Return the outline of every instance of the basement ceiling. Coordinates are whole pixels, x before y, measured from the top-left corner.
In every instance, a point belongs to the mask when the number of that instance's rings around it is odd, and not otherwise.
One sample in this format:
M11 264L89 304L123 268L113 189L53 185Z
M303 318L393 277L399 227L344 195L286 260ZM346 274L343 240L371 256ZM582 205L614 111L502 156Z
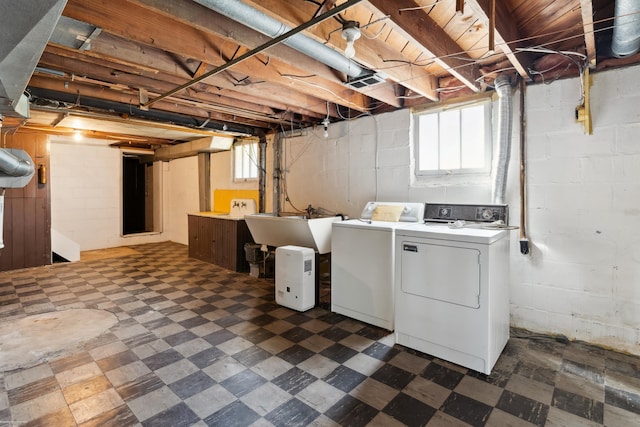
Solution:
M150 147L198 138L204 133L246 135L319 125L326 120L332 122L404 108L434 103L492 90L496 75L507 74L512 82L547 83L562 77L579 76L587 66L593 71L637 63L640 59L638 53L620 58L611 53L614 1L595 0L398 0L326 1L303 0L69 0L28 84L32 119L20 122L18 126L57 133L73 132L69 117L79 116L111 122L111 127L93 130L131 144ZM341 31L346 21L355 21L362 35L354 42L355 54L351 60L343 56L346 44ZM136 119L191 130L183 134L134 131ZM262 50L272 39L309 22L315 23L295 35L307 46L304 53L291 46L293 37ZM263 22L279 24L274 33L264 35ZM234 16L227 8L238 8L241 17Z

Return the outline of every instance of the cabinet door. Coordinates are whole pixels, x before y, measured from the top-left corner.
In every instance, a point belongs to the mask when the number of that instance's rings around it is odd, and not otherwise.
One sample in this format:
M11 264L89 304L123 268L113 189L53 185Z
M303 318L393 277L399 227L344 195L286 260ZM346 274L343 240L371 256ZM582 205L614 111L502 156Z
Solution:
M232 252L231 250L232 244L235 240L235 235L234 231L235 227L235 221L230 220L216 219L215 218L211 220L213 226L212 229L213 242L212 251L212 262L217 265L221 266L228 269L235 270L235 266L232 262Z
M213 227L208 218L200 217L201 216L188 215L188 222L189 248L189 256L206 262L213 262Z

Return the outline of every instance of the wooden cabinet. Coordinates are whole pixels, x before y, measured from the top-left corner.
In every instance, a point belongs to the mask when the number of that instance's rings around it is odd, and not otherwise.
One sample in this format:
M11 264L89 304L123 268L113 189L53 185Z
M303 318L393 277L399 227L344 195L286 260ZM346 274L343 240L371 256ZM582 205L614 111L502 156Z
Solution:
M239 272L249 272L249 265L245 257L244 244L253 242L252 238L245 221L190 214L188 218L189 256L200 260L218 265L225 268Z

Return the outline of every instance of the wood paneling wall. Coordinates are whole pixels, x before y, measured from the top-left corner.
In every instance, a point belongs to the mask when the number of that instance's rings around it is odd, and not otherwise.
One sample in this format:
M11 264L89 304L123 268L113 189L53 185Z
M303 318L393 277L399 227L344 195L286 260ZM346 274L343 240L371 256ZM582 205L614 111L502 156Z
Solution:
M50 157L48 137L41 134L17 133L13 135L1 135L2 148L18 148L27 152L35 163L36 173L27 186L17 189L7 189L5 195L4 230L3 236L4 248L0 250L0 271L10 270L51 264L51 203L49 177L49 165ZM47 184L38 184L38 168L41 164L46 167Z

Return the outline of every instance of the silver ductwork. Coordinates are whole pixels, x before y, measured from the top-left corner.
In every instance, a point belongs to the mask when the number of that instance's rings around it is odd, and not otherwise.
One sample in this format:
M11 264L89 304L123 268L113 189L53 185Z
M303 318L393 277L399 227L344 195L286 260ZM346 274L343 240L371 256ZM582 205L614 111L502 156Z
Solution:
M616 0L615 5L615 14L612 43L611 48L613 54L617 57L624 57L632 55L636 53L640 50L640 0Z
M270 37L275 38L291 30L291 28L281 22L238 0L194 0L198 3L250 28ZM371 71L365 69L353 61L327 46L300 33L292 36L282 43L323 63L328 66L345 74L352 78L356 78L365 75L371 74Z
M511 148L512 120L512 108L511 87L509 77L501 75L496 78L494 83L495 89L499 97L498 104L498 120L497 143L497 149L496 158L494 162L494 178L492 190L492 199L494 204L505 204L506 185Z
M34 165L30 157L23 150L11 149L0 149L0 177L4 174L13 177L20 177L27 176L34 173Z
M4 209L4 196L6 188L21 188L26 186L33 177L35 173L35 168L32 159L24 150L16 149L0 149L0 188L2 188L0 195L0 249L4 248L3 235Z
M29 80L56 25L66 4L67 0L23 0L0 2L0 115L23 117L28 117L28 103L25 110L25 99L23 95Z

